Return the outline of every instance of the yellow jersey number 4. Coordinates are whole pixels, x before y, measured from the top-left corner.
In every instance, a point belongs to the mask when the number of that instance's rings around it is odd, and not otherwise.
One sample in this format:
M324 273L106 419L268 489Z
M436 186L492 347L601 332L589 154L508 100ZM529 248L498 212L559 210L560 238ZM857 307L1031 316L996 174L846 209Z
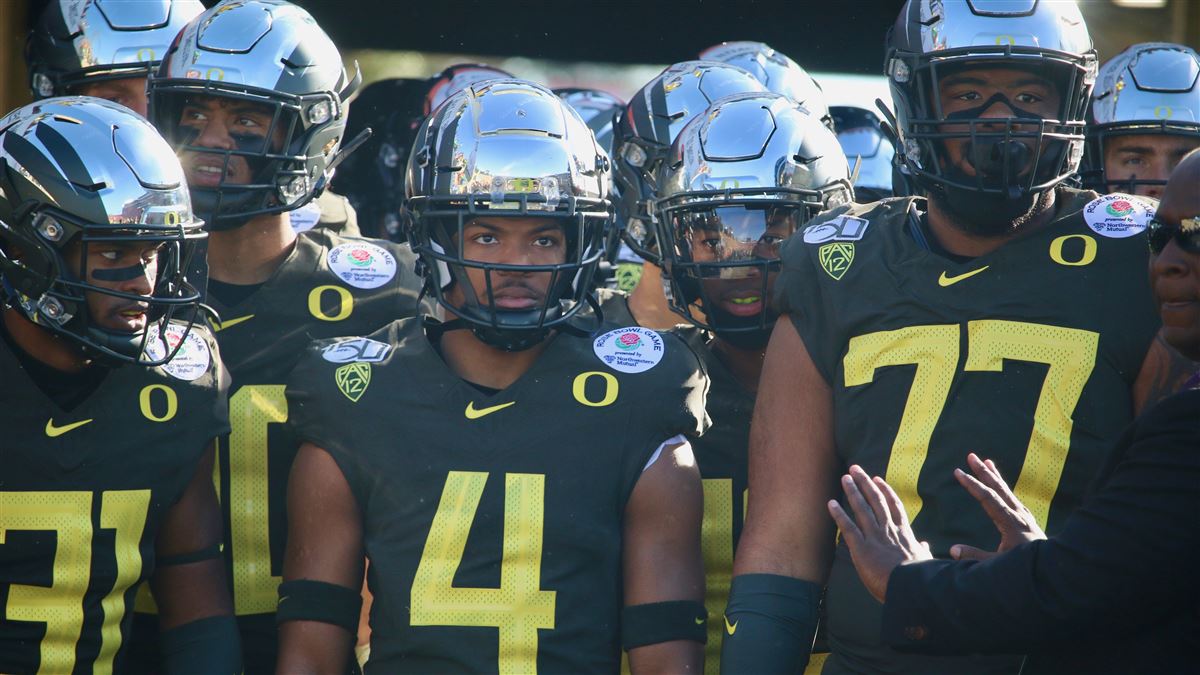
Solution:
M1085 330L1006 320L979 320L967 322L967 354L963 371L1003 371L1005 359L1046 364L1048 369L1033 417L1033 431L1014 491L1044 529L1067 457L1073 425L1072 415L1095 366L1100 334ZM916 485L928 452L930 441L949 396L960 353L960 325L954 324L917 326L868 334L851 339L843 363L846 388L872 383L876 369L892 366L916 365L914 378L892 449L885 478L898 493L911 520L915 520L923 504Z
M450 471L448 475L411 588L410 624L414 626L462 626L495 627L499 630L499 673L537 673L538 629L553 629L555 625L556 592L540 589L543 542L545 475L510 473L505 475L503 545L500 588L460 588L453 585L489 474L485 472Z

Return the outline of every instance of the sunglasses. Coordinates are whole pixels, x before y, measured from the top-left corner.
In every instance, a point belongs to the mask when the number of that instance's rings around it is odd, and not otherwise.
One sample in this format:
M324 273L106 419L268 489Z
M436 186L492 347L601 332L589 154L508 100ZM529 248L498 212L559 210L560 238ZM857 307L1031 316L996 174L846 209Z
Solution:
M1151 219L1148 228L1148 242L1151 253L1158 256L1173 238L1183 251L1193 254L1200 254L1200 216L1196 217L1182 219L1179 225L1173 225L1161 222L1157 219Z

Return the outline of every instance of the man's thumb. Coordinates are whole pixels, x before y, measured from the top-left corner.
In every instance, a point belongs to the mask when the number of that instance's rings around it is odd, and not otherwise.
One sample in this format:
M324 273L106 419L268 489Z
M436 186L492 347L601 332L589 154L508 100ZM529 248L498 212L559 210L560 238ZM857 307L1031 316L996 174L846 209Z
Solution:
M950 549L951 557L956 560L985 560L993 557L995 553L986 551L967 545L953 545Z

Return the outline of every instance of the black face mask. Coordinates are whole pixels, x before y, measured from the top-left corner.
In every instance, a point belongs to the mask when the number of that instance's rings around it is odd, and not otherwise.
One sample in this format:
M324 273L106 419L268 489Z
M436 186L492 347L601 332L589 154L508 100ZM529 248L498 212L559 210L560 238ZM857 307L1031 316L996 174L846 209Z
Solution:
M986 188L1005 188L1005 192L985 192L967 187L940 186L930 192L930 196L952 219L959 228L973 234L989 237L1003 236L1019 228L1033 216L1043 201L1044 193L1022 193L1021 184L1030 182L1029 173L1037 170L1034 160L1037 155L1034 138L1014 137L1007 133L995 132L980 132L982 136L968 141L964 156L979 175L971 176L947 162L946 177L952 182L967 185L974 183ZM1044 120L1041 115L1017 107L1007 96L998 92L977 107L952 113L946 116L947 121L976 121L997 102L1001 102L1021 120Z

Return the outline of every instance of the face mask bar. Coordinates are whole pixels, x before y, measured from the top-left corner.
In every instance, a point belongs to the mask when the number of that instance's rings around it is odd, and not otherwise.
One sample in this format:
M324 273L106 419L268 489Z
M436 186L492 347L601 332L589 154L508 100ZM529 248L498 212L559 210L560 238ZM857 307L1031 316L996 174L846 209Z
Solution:
M627 185L621 185L619 198L624 206L624 215L628 220L638 219L640 223L619 223L623 230L619 236L633 252L654 264L661 263L653 224L652 207L656 188L654 173L669 152L669 146L660 146L633 135L625 140L613 161L616 166L615 173L621 174Z
M432 292L440 305L472 325L495 331L545 331L566 323L585 306L592 286L592 277L603 254L602 238L606 224L611 218L606 201L569 196L562 200L558 210L542 210L536 207L547 202L544 195L528 193L507 193L496 195L478 194L411 198L410 207L416 214L416 223L411 225L410 240L427 267L427 292ZM527 265L491 263L463 258L461 251L465 227L475 217L517 217L552 218L562 223L568 250L566 260L561 264ZM495 307L496 273L515 273L525 275L550 274L545 297L540 308L528 310L506 310ZM459 285L465 298L464 306L455 306L444 293L453 284ZM467 268L484 271L483 297L469 279ZM493 208L500 202L505 208Z
M799 230L816 214L832 206L831 196L844 190L844 195L852 194L850 186L839 182L819 190L780 188L727 189L723 191L693 191L679 193L658 202L657 232L672 292L668 300L670 308L698 327L720 334L731 334L768 331L775 322L777 316L768 308L772 281L780 266L777 247L773 257L763 257L759 245L748 255L737 251L726 260L696 260L687 233L694 230L693 224L709 217L720 223L720 211L726 209L743 209L748 213L762 212L760 237L767 235L770 214L777 210L787 211L793 225L784 238ZM758 276L757 295L764 309L753 317L725 316L708 286L715 281L731 281ZM705 316L702 320L693 309L697 304Z
M312 200L314 181L322 180L322 176L308 176L306 168L311 156L296 153L297 140L303 136L309 126L319 125L341 114L339 101L330 92L301 96L208 80L151 79L150 88L150 117L178 154L192 152L220 157L222 173L221 182L215 187L192 187L191 191L195 209L209 219L209 229L218 230L238 226L254 216L290 211ZM270 110L271 120L264 135L253 140L257 147L244 139L236 149L219 149L194 145L199 133L182 124L182 113L191 98L207 96L227 100L249 102ZM251 179L249 183L226 182L230 164L234 157L242 157L250 167ZM277 148L270 147L278 129L283 131Z
M160 366L172 359L199 318L200 293L185 277L198 243L207 237L201 221L154 224L107 224L85 223L57 209L44 208L27 216L36 223L45 218L72 225L79 231L80 263L72 269L55 249L47 246L53 257L54 281L40 298L22 298L23 309L36 323L77 342L107 365L130 363L148 367ZM89 283L87 264L90 245L98 243L160 244L156 262L155 286L147 297ZM97 325L88 308L87 293L103 295L145 308L146 324L142 330L128 333L106 329ZM150 344L152 332L157 336L157 349Z
M1164 119L1155 121L1132 121L1090 126L1088 131L1086 163L1090 167L1078 173L1084 188L1091 189L1101 193L1122 192L1133 194L1139 186L1150 186L1165 187L1167 180L1138 179L1135 174L1129 178L1108 180L1105 165L1106 140L1115 137L1133 135L1168 135L1195 139L1197 147L1200 147L1200 123Z
M906 154L907 166L917 179L934 188L950 187L998 195L1011 199L1047 190L1071 177L1081 155L1085 126L1083 113L1096 71L1094 53L1080 57L1049 50L1005 45L1001 47L975 47L945 50L923 65L920 55L898 51L889 56L889 73L894 82L904 83L911 106L904 143L897 151ZM957 119L944 113L941 105L939 80L946 72L987 67L1021 69L1031 66L1037 56L1038 72L1052 74L1049 79L1060 87L1062 98L1056 118L1026 117ZM964 152L980 155L986 148L999 157L986 157L1001 173L992 177L979 170L974 178L949 166L944 141L953 139L970 143ZM1007 102L1013 113L1022 114L1011 102ZM1025 167L1014 166L1019 160Z

